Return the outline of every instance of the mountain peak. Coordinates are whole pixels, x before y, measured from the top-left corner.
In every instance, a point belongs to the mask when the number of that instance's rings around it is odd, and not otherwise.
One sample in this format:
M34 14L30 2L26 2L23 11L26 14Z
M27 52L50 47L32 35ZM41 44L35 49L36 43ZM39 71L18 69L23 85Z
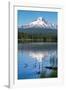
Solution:
M56 25L52 25L54 24L48 22L42 17L38 17L36 20L24 25L21 26L25 29L28 28L38 28L51 29L57 29Z
M37 20L42 21L44 19L42 17L38 17Z

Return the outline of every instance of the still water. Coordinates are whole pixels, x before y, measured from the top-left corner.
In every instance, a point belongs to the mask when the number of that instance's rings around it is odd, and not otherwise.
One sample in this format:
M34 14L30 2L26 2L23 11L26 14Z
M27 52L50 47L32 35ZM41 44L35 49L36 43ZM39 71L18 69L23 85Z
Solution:
M57 77L57 67L58 69L57 64L58 60L57 53L57 43L19 43L18 46L18 77L19 81L21 79L29 79L44 78L49 78L52 77L50 78L55 77L53 78Z

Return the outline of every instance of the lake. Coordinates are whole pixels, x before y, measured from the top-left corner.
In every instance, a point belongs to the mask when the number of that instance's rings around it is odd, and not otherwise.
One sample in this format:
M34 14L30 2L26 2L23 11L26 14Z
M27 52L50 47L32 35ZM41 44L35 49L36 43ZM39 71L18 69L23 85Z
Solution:
M18 80L25 79L32 79L47 78L57 78L58 63L57 48L57 43L42 43L38 42L40 43L19 43L18 46Z

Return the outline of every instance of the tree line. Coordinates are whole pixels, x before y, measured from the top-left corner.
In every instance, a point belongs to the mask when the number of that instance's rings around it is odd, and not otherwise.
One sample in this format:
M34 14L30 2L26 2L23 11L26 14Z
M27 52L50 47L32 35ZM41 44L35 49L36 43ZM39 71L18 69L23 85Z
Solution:
M57 42L57 35L53 35L49 34L51 35L47 34L46 35L44 34L30 34L22 32L18 32L18 40L19 44L21 42Z

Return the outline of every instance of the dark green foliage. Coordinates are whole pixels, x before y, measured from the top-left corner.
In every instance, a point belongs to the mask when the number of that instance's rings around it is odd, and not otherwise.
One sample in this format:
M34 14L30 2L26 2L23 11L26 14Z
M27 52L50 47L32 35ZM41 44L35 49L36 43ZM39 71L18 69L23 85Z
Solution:
M46 76L46 72L43 72L40 74L40 78L50 78L57 77L57 69L56 69L52 71L50 75Z
M45 72L43 72L40 74L40 78L45 78L46 77Z
M51 35L47 34L46 35L44 34L45 35L42 34L38 35L40 34L31 34L20 32L18 32L18 42L57 42L57 36L55 35L56 36L49 34Z
M53 70L50 76L51 77L57 77L57 70Z

